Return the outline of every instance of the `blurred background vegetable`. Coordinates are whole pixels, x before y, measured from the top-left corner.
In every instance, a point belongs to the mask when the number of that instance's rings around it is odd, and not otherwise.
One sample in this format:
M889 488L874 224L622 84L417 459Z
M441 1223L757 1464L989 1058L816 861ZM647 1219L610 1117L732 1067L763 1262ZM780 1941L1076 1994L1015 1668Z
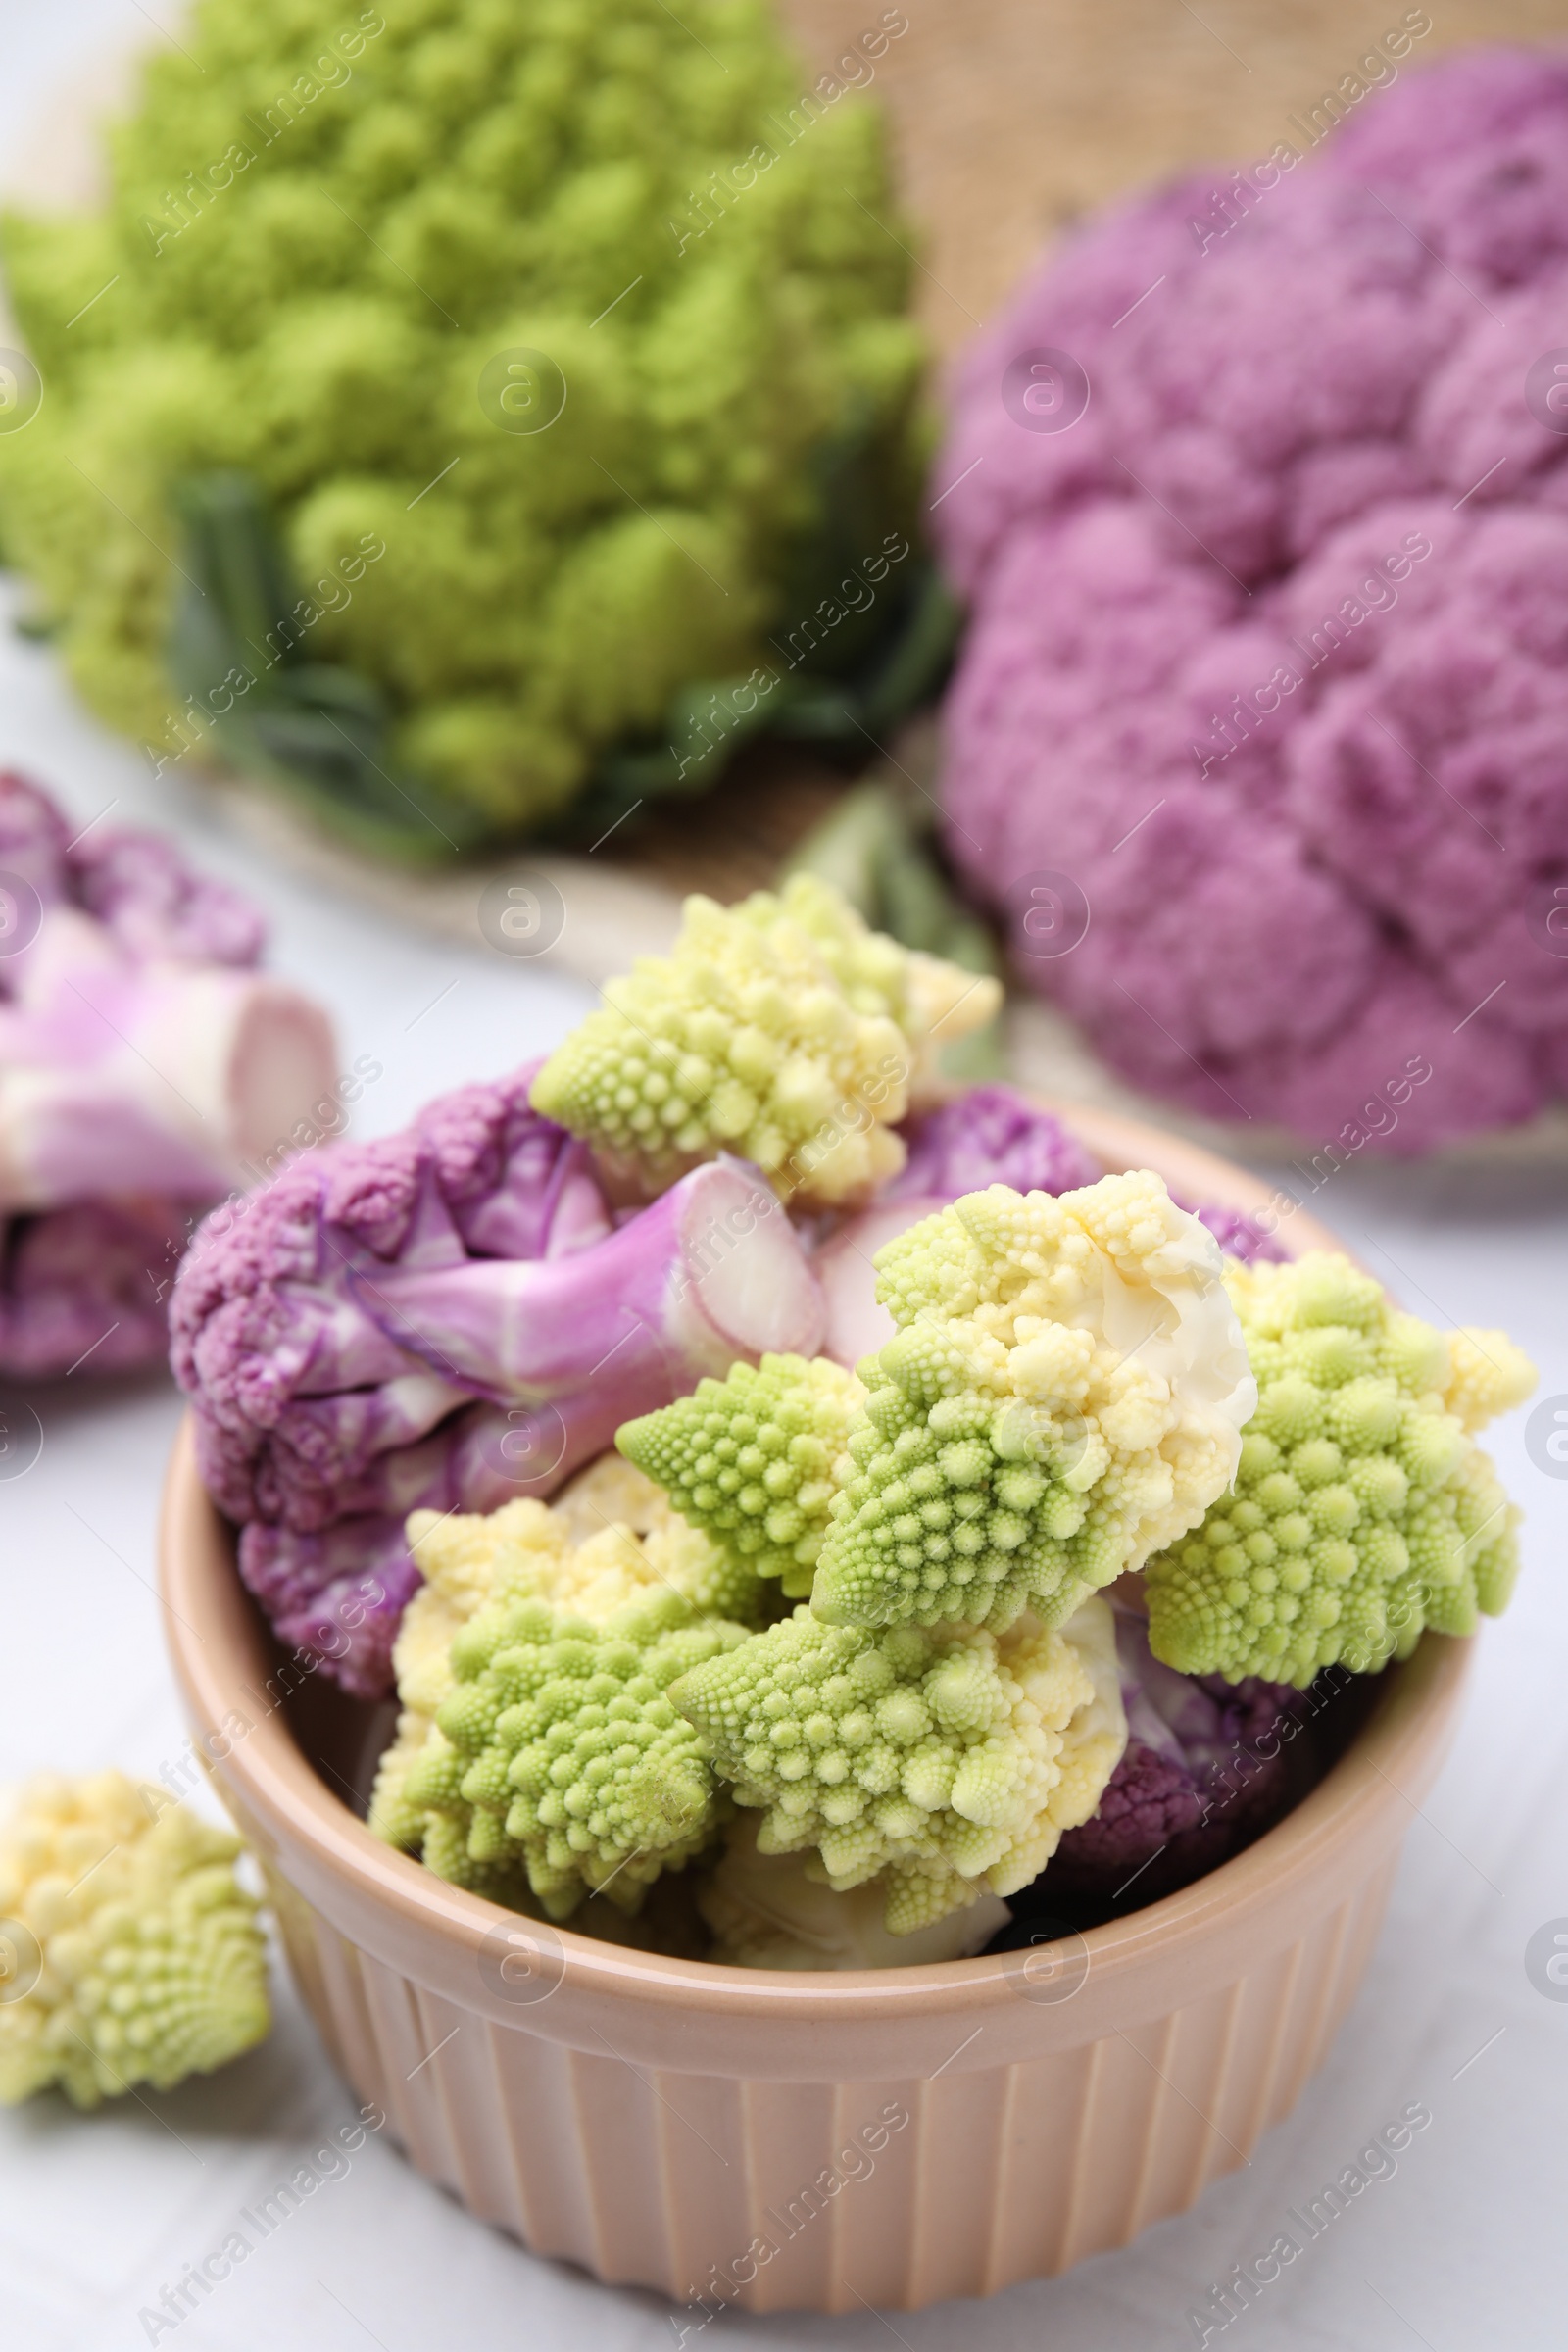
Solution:
M337 1077L331 1023L307 996L254 969L266 936L260 914L233 892L195 873L170 842L155 833L86 828L75 837L49 797L18 776L0 774L0 1372L39 1377L69 1372L80 1358L99 1373L155 1359L165 1351L165 1299L194 1216L232 1187L247 1188L293 1151L342 1127L357 1081Z
M199 0L180 45L149 60L140 109L112 134L112 195L101 216L8 220L3 246L12 300L49 393L32 427L0 448L0 496L9 554L32 579L73 675L101 713L167 759L200 748L282 781L356 842L397 855L441 858L469 843L712 779L734 742L776 710L808 733L846 734L845 692L879 724L944 657L952 619L911 540L921 454L919 339L903 314L908 259L894 236L880 115L834 75L809 89L760 0L694 0L679 21L655 0L553 0L530 10L395 0L351 17L317 0L279 10ZM895 10L861 38L885 53Z
M1408 1152L1525 1119L1568 1089L1568 423L1555 406L1568 280L1568 60L1525 49L1469 52L1376 90L1318 151L1298 119L1258 162L1122 202L1079 226L959 364L951 434L936 472L933 526L973 620L946 710L948 845L959 871L1006 922L1020 967L1134 1083L1219 1120L1277 1121L1320 1146Z

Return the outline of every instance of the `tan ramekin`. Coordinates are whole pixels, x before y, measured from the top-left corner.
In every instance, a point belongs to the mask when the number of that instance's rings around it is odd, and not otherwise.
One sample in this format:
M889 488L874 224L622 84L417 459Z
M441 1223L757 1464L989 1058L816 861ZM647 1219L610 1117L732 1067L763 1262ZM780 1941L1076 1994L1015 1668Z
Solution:
M232 1535L200 1487L188 1424L172 1458L162 1537L170 1644L198 1745L226 1803L262 1860L295 1979L335 2061L360 2097L379 2103L412 2160L483 2218L605 2279L662 2289L694 2330L716 2309L914 2307L1055 2273L1188 2206L1289 2112L1358 1989L1408 1821L1435 1777L1456 1719L1470 1644L1427 1634L1410 1662L1385 1675L1364 1728L1303 1803L1246 1852L1181 1892L1064 1945L925 1967L817 1976L747 1971L667 1959L521 1922L381 1845L307 1762L281 1710L257 1705L279 1657L235 1572ZM1151 1129L1074 1110L1071 1122L1108 1165L1153 1165L1186 1197L1257 1208L1264 1188L1238 1169ZM1293 1250L1330 1238L1299 1213L1282 1231Z

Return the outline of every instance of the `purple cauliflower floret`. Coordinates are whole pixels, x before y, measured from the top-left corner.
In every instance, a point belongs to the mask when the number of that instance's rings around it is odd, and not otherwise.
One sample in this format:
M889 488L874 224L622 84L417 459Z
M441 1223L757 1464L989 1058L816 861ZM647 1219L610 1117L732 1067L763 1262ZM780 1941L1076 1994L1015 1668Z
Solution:
M335 1096L332 1034L323 1014L298 993L252 969L265 939L261 916L234 894L193 872L173 846L152 834L114 830L73 841L65 818L45 794L16 775L0 775L0 1375L37 1380L88 1366L94 1374L147 1363L165 1352L165 1298L192 1216L250 1176L249 1157L276 1153L302 1116Z
M1178 1204L1197 1216L1217 1241L1226 1253L1245 1262L1260 1260L1283 1262L1288 1254L1259 1222L1242 1210L1214 1204L1196 1204L1179 1200Z
M258 964L266 944L266 919L242 895L192 868L172 840L150 831L125 828L73 828L45 792L18 774L0 773L0 869L28 883L45 905L72 904L91 914L138 960L163 958L245 968Z
M1057 1118L1004 1083L982 1084L900 1129L908 1153L903 1170L875 1196L878 1205L915 1198L948 1201L998 1181L1023 1193L1039 1189L1055 1195L1095 1182L1103 1171Z
M1219 1118L1278 1119L1311 1140L1406 1152L1526 1117L1568 1089L1568 376L1555 374L1568 327L1568 54L1494 49L1446 60L1372 97L1310 161L1283 141L1268 164L1230 178L1200 176L1107 211L1077 233L965 359L935 488L934 526L973 621L946 712L951 854L1011 923L1019 970L1075 1017L1107 1058L1136 1082Z
M1139 1903L1169 1892L1216 1866L1270 1825L1294 1794L1290 1740L1279 1732L1300 1707L1300 1691L1251 1677L1234 1686L1215 1676L1196 1678L1179 1674L1152 1656L1145 1618L1119 1606L1115 1615L1118 1661L1129 1729L1128 1744L1092 1820L1065 1834L1048 1871L1047 1894L1092 1894L1110 1901L1137 1884Z
M412 1509L488 1511L523 1494L543 1497L612 1443L619 1425L765 1351L814 1352L822 1332L821 1293L784 1209L755 1168L728 1156L701 1166L626 1222L613 1223L585 1147L528 1105L537 1063L498 1082L470 1086L429 1104L404 1133L368 1144L328 1146L199 1230L179 1276L171 1319L174 1375L194 1401L200 1470L219 1506L240 1526L240 1570L283 1640L312 1653L349 1690L373 1697L388 1689L390 1642L416 1577L402 1532Z

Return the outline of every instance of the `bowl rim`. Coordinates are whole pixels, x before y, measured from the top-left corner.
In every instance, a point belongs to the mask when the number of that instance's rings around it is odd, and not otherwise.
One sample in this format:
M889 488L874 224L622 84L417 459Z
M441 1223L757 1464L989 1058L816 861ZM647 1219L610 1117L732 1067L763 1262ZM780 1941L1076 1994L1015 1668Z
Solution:
M1391 1845L1385 1825L1396 1803L1405 1820L1431 1777L1452 1728L1475 1642L1426 1632L1409 1659L1386 1670L1373 1707L1344 1752L1292 1811L1246 1849L1170 1895L1081 1935L1101 1992L1131 1991L1156 1961L1178 1977L1229 1928L1278 1906L1282 1895L1365 1851ZM475 1965L503 1924L531 1934L542 1925L440 1879L414 1858L384 1844L317 1773L277 1703L206 1761L219 1783L228 1782L262 1848L288 1848L278 1867L312 1901L314 1888L331 1886L361 1922L379 1914L399 1938ZM688 2011L786 2018L798 2026L969 2011L1014 1997L1018 1951L894 1968L834 1972L764 1971L645 1952L552 1924L543 1932L580 1990ZM240 1694L275 1674L260 1610L234 1571L234 1533L206 1493L197 1471L193 1414L186 1410L170 1459L161 1529L161 1588L172 1658L193 1723L221 1742ZM1185 1141L1120 1116L1049 1103L1110 1166L1150 1164L1190 1196L1254 1212L1270 1196L1260 1179ZM1305 1211L1291 1220L1296 1248L1344 1247ZM493 2013L520 2025L525 2013L501 2006Z

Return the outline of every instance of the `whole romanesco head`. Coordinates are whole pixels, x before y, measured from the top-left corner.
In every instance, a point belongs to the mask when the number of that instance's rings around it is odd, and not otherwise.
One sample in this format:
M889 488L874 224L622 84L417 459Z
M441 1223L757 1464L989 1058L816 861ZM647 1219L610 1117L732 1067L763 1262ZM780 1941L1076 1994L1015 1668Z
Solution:
M676 1514L667 1496L627 1460L609 1452L578 1475L550 1504L521 1497L487 1515L417 1511L408 1520L411 1551L425 1580L407 1605L394 1645L393 1665L401 1710L396 1738L381 1758L369 1813L370 1828L392 1844L446 1857L441 1875L506 1900L515 1896L520 1883L510 1862L499 1868L453 1846L452 1816L435 1817L407 1793L414 1766L447 1751L435 1718L458 1685L451 1652L459 1633L481 1610L497 1602L536 1598L596 1624L637 1601L672 1592L700 1613L751 1626L769 1612L766 1594L752 1564L713 1543Z
M458 1633L449 1652L455 1688L436 1712L437 1740L427 1744L403 1781L402 1801L410 1812L437 1815L446 1835L424 1838L423 1859L440 1874L504 1897L509 1875L519 1877L549 1917L566 1919L588 1892L600 1891L630 1912L662 1870L678 1867L710 1841L719 1818L718 1792L695 1733L666 1696L672 1682L747 1640L745 1628L697 1614L679 1594L667 1592L626 1602L598 1624L538 1598L504 1599L481 1610Z
M672 956L642 958L548 1060L531 1089L532 1106L589 1142L609 1182L630 1195L652 1199L699 1162L726 1149L756 1163L785 1199L808 1206L858 1202L904 1164L905 1146L890 1128L930 1091L937 1052L992 1016L999 985L906 949L867 928L840 893L804 873L792 878L782 894L760 892L730 910L698 894L688 899Z
M764 1356L758 1368L739 1363L722 1381L705 1377L693 1395L620 1428L616 1447L666 1492L675 1510L761 1577L776 1578L785 1596L808 1596L834 1499L850 1470L848 1438L862 1416L865 1391L856 1376L825 1357L809 1361L788 1356Z
M1027 1617L1000 1638L973 1627L865 1629L825 1625L807 1608L684 1676L671 1692L743 1805L764 1809L757 1848L766 1855L815 1849L813 1865L836 1890L881 1881L889 1932L909 1934L989 1892L1005 1895L1037 1877L1065 1830L1090 1817L1121 1753L1126 1738L1107 1607L1095 1601L1059 1632Z
M0 2000L0 2103L11 2104L55 2084L82 2109L145 2085L165 2091L191 2074L211 2072L264 2039L270 2025L265 1939L257 1923L258 1902L235 1880L239 1839L208 1826L165 1791L110 1771L81 1778L41 1777L28 1784L0 1835L0 1953L7 1979Z
M1516 1513L1470 1433L1529 1395L1535 1370L1501 1332L1443 1332L1394 1307L1380 1285L1338 1254L1315 1253L1287 1264L1229 1265L1226 1272L1259 1386L1258 1407L1245 1434L1235 1489L1214 1501L1200 1526L1148 1562L1150 1640L1156 1656L1182 1671L1303 1684L1334 1661L1367 1673L1411 1650L1424 1627L1461 1635L1505 1604L1517 1570Z
M1175 1208L1159 1177L1139 1170L1056 1197L997 1186L967 1196L886 1244L877 1255L878 1295L901 1327L895 1339L858 1368L868 1392L863 1420L849 1440L855 1472L836 1502L811 1592L817 1615L847 1624L960 1622L1003 1629L1027 1606L1052 1623L1196 1522L1230 1481L1255 1392L1215 1244L1195 1218Z
M164 646L180 580L177 497L183 475L238 468L274 506L301 593L294 625L305 662L341 665L391 706L391 766L443 792L481 826L513 831L568 804L605 746L659 736L677 692L767 660L766 631L795 624L830 524L827 450L864 449L858 482L875 528L912 514L919 460L919 339L903 314L909 262L888 229L889 183L880 110L827 75L811 91L762 0L197 0L173 44L149 60L138 109L112 136L108 203L88 219L11 220L4 251L13 305L49 391L27 436L0 436L7 550L41 586L71 671L100 712L158 751L182 752L192 721L165 668Z

